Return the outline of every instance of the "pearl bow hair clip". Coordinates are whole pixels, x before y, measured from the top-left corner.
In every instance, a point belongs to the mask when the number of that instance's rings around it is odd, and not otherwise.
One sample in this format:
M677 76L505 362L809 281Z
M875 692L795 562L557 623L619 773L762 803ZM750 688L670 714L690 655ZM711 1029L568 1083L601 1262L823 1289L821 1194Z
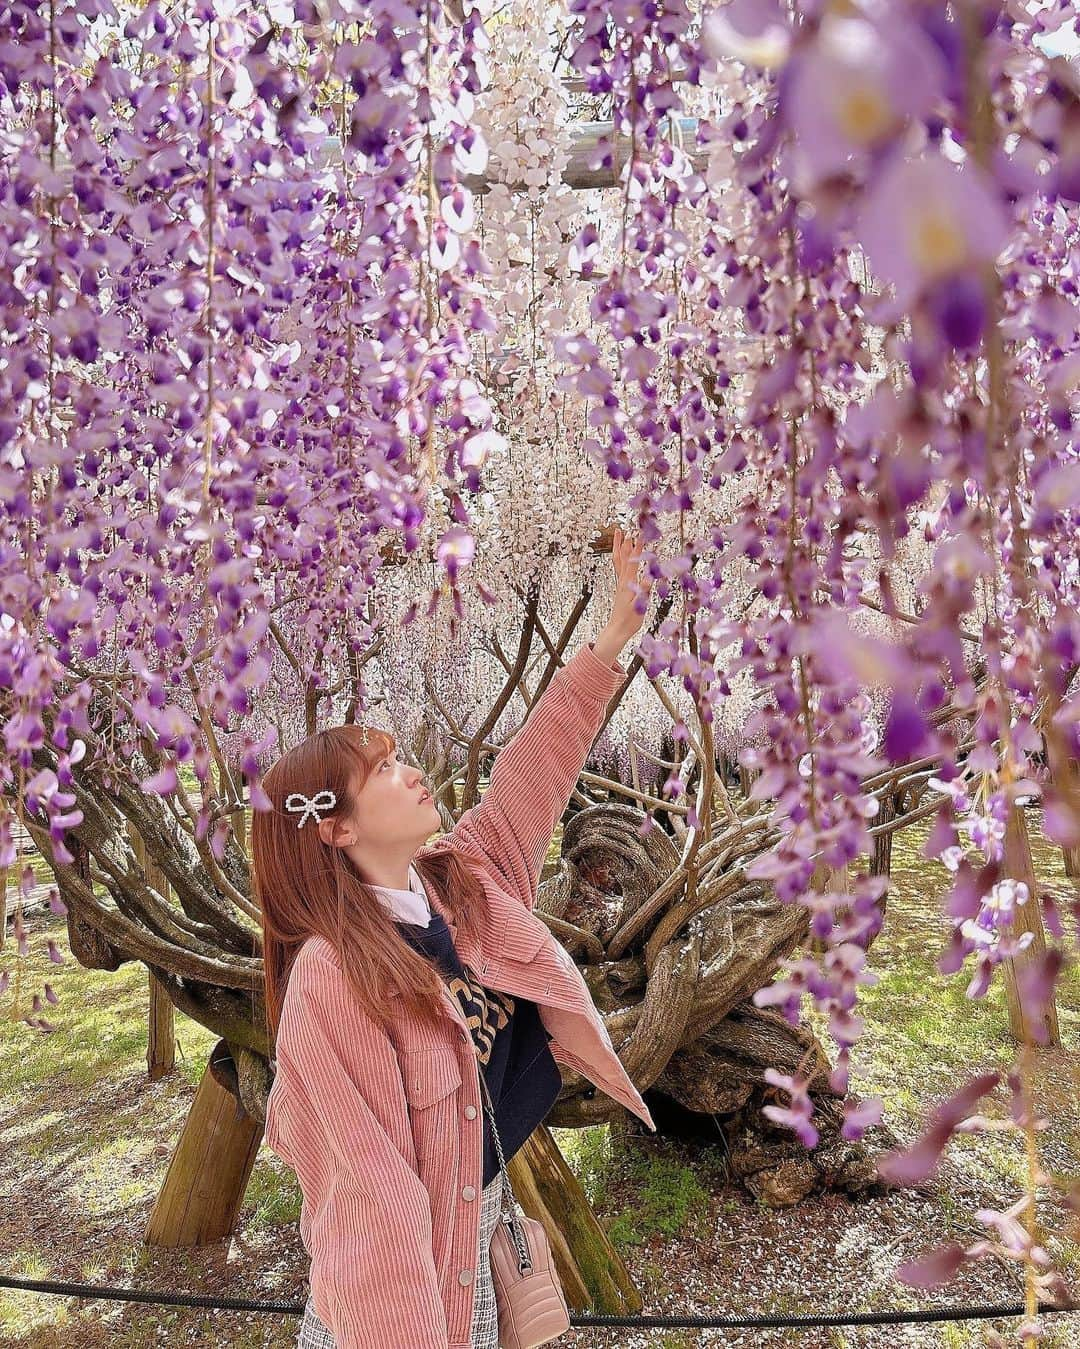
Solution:
M333 791L326 789L308 797L301 793L290 794L285 800L285 809L291 813L300 813L301 817L298 823L298 829L303 827L309 816L319 823L321 822L320 811L328 811L336 805L337 799Z

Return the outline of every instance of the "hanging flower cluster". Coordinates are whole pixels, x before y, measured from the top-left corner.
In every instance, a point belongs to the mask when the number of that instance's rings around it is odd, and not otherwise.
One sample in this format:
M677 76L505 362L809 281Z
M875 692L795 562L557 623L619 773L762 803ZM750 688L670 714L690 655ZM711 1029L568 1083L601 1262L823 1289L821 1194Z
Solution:
M1063 15L979 5L795 6L795 16L773 0L744 0L706 12L697 45L684 12L582 2L573 64L612 99L614 128L630 138L617 260L592 305L592 325L556 342L567 386L589 402L594 449L613 476L642 486L632 500L653 540L667 502L655 489L677 443L683 468L688 351L707 350L713 391L724 388L726 444L709 486L740 477L743 500L708 540L712 581L694 584L699 542L684 539L665 570L683 586L699 648L685 654L676 622L647 642L651 670L683 674L707 720L711 689L723 697L730 673L750 667L760 699L742 761L761 773L754 795L773 801L782 843L750 870L811 911L812 930L828 943L824 959L792 962L786 978L757 996L795 1014L804 993L822 1006L841 1051L832 1086L846 1091L849 1050L861 1027L853 1012L865 944L877 929L881 882L866 876L831 878L867 853L874 809L861 784L886 764L938 759L944 783L962 772L979 776L979 813L960 823L982 845L1025 795L1046 793L1051 837L1066 847L1077 844L1080 795L1068 765L1075 759L1077 449L1073 431L1077 318L1068 236L1077 75L1038 50ZM695 87L711 63L734 56L760 68L732 109L713 106L697 124L699 143L728 137L747 211L689 253L685 274L708 269L704 305L679 287L677 210L704 221L717 206L663 135L685 103L671 73ZM1000 849L949 909L958 920L955 954L978 953L972 997L985 992L992 966L1030 946L1016 926L1028 885L1004 873ZM904 610L897 599L897 556L920 509L928 554ZM810 1141L812 1102L798 1073L783 1083L793 1103L781 1116ZM1045 1006L1061 960L1052 950L1033 967L1029 995ZM865 688L889 692L881 738L866 723ZM937 715L947 702L971 724L974 745L962 744ZM602 236L588 225L575 242L583 267L596 267ZM878 1110L847 1101L848 1135L856 1138ZM736 606L725 587L750 579L754 603ZM891 619L884 635L867 630L862 605ZM1062 285L1037 280L1049 263ZM736 340L718 341L719 314Z
M2 179L5 360L0 368L0 464L4 502L2 666L6 699L4 781L22 808L46 815L59 860L69 862L63 835L80 820L66 786L92 726L103 751L106 784L142 742L161 766L142 786L165 795L183 793L177 769L188 764L201 785L201 802L189 802L200 848L220 854L228 822L212 820L213 790L235 801L240 772L255 778L271 739L242 729L268 679L285 610L300 687L319 686L321 661L344 668L373 638L364 603L379 561L380 530L394 529L409 552L438 478L451 514L436 554L459 611L459 575L471 552L463 490L477 490L487 456L500 446L490 404L469 374L468 334L490 327L475 280L485 270L462 177L483 170L487 148L472 123L475 95L485 82L483 29L475 13L457 26L430 7L399 8L356 38L349 8L201 6L186 17L153 2L127 22L104 3L7 6L0 97L4 112ZM0 866L15 862L13 816L0 820ZM34 771L34 751L48 741L58 754L58 768ZM336 132L344 152L327 154ZM219 754L229 737L231 766Z

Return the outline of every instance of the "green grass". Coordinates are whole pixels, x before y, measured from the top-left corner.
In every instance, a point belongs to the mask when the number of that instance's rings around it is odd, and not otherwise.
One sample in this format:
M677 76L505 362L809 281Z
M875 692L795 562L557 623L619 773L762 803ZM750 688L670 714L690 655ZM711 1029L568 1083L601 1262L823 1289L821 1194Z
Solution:
M652 1239L670 1240L683 1234L691 1220L705 1209L709 1196L693 1169L664 1154L632 1160L629 1178L637 1191L634 1205L623 1210L608 1224L608 1233L615 1248L623 1253Z
M957 1323L945 1323L942 1327L942 1343L943 1349L967 1349L976 1344L975 1334L970 1327L966 1327Z
M615 1248L625 1255L654 1241L669 1241L679 1237L691 1239L704 1235L699 1222L716 1192L722 1188L722 1160L702 1151L692 1169L679 1157L677 1146L660 1137L649 1139L646 1154L632 1134L624 1146L620 1135L607 1124L579 1129L552 1129L554 1139L584 1190L589 1203L603 1223ZM739 1200L729 1201L737 1208Z
M147 1212L159 1188L191 1095L178 1090L181 1074L157 1084L148 1083L146 1068L148 981L146 968L132 961L114 972L85 970L70 956L63 919L52 919L47 930L67 959L62 968L46 960L44 939L34 930L30 956L22 965L21 1008L27 1010L30 997L49 980L61 1001L46 1012L56 1029L49 1035L21 1024L0 1021L0 1156L18 1157L12 1213L33 1204L36 1189L50 1196L42 1208L50 1209L60 1194L72 1237L93 1230L92 1256L64 1268L64 1277L115 1283L146 1267L150 1254L123 1236L113 1239L104 1234L127 1215ZM61 1344L80 1335L79 1327L105 1315L88 1304L0 1291L0 1342L31 1346ZM57 1234L66 1229L54 1219L39 1236L30 1228L33 1245L2 1251L0 1267L36 1277L57 1277ZM177 1013L178 1064L184 1056L200 1076L216 1036ZM140 1346L155 1342L156 1309L129 1310L123 1319L131 1333L109 1320L108 1344ZM10 988L3 1009L11 1007Z
M14 1100L20 1093L47 1085L51 1091L87 1087L109 1077L119 1084L128 1079L145 1076L148 977L145 967L132 961L113 973L85 970L68 954L61 924L49 928L68 961L60 968L41 958L42 941L32 939L32 956L27 960L22 1001L25 1010L31 994L39 990L46 979L52 984L61 1002L48 1010L48 1018L57 1028L50 1035L13 1025L0 1032L0 1100ZM195 1022L177 1016L178 1060L189 1063L197 1082L216 1037ZM50 1121L56 1122L56 1112L50 1112Z
M613 1164L610 1130L608 1125L597 1125L579 1129L553 1129L552 1133L564 1157L582 1186L591 1206L598 1209L606 1203Z
M246 1211L246 1221L259 1227L270 1228L291 1225L299 1221L301 1211L302 1195L294 1174L275 1158L272 1163L254 1169L248 1185L243 1206Z
M866 1034L853 1053L855 1085L864 1093L881 1095L888 1116L922 1117L930 1094L946 1094L975 1069L1003 1068L1013 1061L1015 1047L1009 1032L1003 971L999 969L985 998L967 998L970 968L948 977L937 972L936 962L948 939L949 925L942 915L942 900L949 880L944 866L921 855L929 827L925 823L903 832L894 843L892 877L896 891L889 898L884 929L871 947L867 965L880 982L860 990L859 1011L866 1021ZM1027 812L1035 869L1041 884L1060 895L1069 894L1072 884L1065 874L1060 850L1049 844L1041 834L1037 812ZM1057 1002L1063 1045L1075 1048L1080 1042L1080 964L1074 960L1060 979ZM811 1013L811 1024L823 1035L823 1019Z

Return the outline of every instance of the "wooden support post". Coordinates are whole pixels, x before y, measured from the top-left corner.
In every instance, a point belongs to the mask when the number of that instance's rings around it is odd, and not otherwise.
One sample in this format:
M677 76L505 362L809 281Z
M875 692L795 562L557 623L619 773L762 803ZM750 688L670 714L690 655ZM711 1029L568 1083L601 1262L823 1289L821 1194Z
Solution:
M248 848L247 835L247 823L245 810L238 810L231 813L230 817L235 837L239 845L246 853Z
M581 122L573 125L568 159L562 171L562 182L577 191L615 187L620 184L622 172L631 155L632 143L630 136L617 132L612 122ZM707 165L707 150L696 143L698 120L695 116L664 118L665 130L680 140L694 169L702 173ZM341 162L342 150L339 136L328 136L320 145L316 163L319 168L325 168L328 164ZM466 174L462 181L469 190L478 194L486 194L499 179L491 179L485 174ZM608 162L602 166L597 163L597 148L602 140L609 146ZM513 191L524 191L527 186L522 180L505 184Z
M1030 1036L1026 1009L1020 997L1017 981L1018 972L1045 952L1046 940L1042 917L1037 898L1037 890L1026 820L1021 808L1012 803L1006 826L1005 847L1005 871L1008 876L1027 885L1030 897L1025 904L1016 906L1013 931L1017 935L1030 930L1034 938L1026 950L1016 957L1004 962L1005 982L1011 1034L1021 1043ZM1043 1018L1049 1046L1060 1047L1061 1043L1056 1004L1052 998Z
M819 861L814 868L811 879L811 884L815 890L822 892L830 891L848 895L851 891L851 871L848 863L836 869ZM823 956L828 949L827 941L814 935L808 929L804 944L808 951L818 956Z
M148 1223L144 1244L162 1247L203 1246L231 1235L263 1135L263 1127L241 1108L235 1095L219 1081L209 1065L203 1075Z
M643 1305L641 1295L630 1279L629 1272L591 1208L582 1187L564 1159L550 1130L541 1124L508 1164L511 1183L521 1206L528 1216L542 1222L552 1247L556 1268L570 1309L614 1315L639 1313Z
M1046 753L1053 785L1065 800L1070 802L1074 813L1080 810L1080 766L1063 745L1063 738L1059 733L1045 736ZM1080 880L1080 844L1071 844L1067 842L1062 845L1064 868L1069 879Z
M1063 807L1075 826L1080 820L1080 764L1072 751L1072 744L1063 727L1056 722L1062 696L1074 678L1078 667L1074 663L1066 669L1056 671L1054 677L1045 683L1052 690L1043 712L1043 741L1045 758L1054 792L1059 799L1059 809ZM1075 838L1075 832L1067 829L1064 837L1060 835L1065 872L1071 880L1080 880L1080 839Z
M165 989L153 973L149 971L149 994L147 1064L149 1078L153 1081L160 1080L175 1067L175 1008ZM166 901L169 897L169 887L164 875L147 853L144 842L140 835L129 824L129 837L133 850L147 881Z
M0 868L0 951L6 946L6 926L8 918L8 899L9 881L14 874L16 910L17 914L19 901L17 891L20 880L24 847L30 836L17 819L11 821L16 854L16 862L14 868Z
M160 1080L175 1067L175 1011L174 1006L162 984L152 972L148 971L149 985L149 1007L147 1057L148 1074L151 1081Z
M888 830L874 837L869 872L872 876L891 876L891 871L894 831ZM875 825L881 825L889 822L902 812L902 800L900 794L893 792L888 792L881 797L879 814L871 821Z

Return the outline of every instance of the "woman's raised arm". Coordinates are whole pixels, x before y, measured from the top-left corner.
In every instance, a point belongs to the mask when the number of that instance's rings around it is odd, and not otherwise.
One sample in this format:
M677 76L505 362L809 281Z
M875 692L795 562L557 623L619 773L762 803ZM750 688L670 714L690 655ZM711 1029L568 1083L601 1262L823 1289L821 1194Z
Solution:
M640 544L630 544L617 529L612 551L617 583L611 617L593 644L585 645L558 671L522 726L497 755L489 785L479 804L463 814L451 834L484 854L529 908L535 905L537 885L545 854L601 725L607 704L626 676L617 657L644 620L634 605L639 593L648 601L650 584L639 579Z

